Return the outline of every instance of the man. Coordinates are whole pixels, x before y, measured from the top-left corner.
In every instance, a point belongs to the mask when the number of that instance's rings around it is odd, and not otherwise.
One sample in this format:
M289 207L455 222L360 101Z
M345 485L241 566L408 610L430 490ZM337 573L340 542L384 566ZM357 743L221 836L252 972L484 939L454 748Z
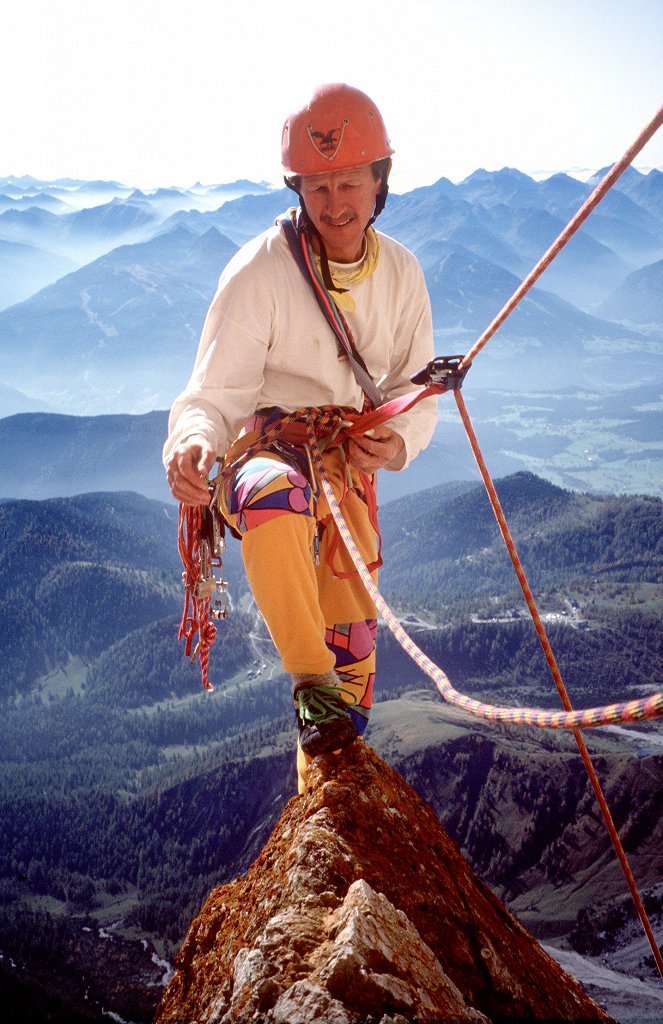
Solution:
M298 194L300 209L243 247L225 268L205 323L192 377L171 411L164 461L173 495L184 504L209 504L207 477L216 459L224 457L219 504L226 521L242 536L242 552L250 586L292 683L299 729L298 758L300 789L310 757L342 748L364 732L370 711L375 664L376 611L339 537L306 446L306 432L298 421L273 434L275 427L296 410L328 414L319 421L324 466L354 539L373 573L380 564L373 486L378 469L402 470L431 439L437 416L435 397L360 436L347 437L341 427L365 409L413 390L409 376L433 357L431 310L420 266L409 251L371 226L385 203L393 151L380 113L367 95L343 83L319 87L308 104L285 120L282 139L282 161L288 185ZM316 277L351 337L346 349L340 347L315 297L311 276ZM296 254L298 244L315 267L307 279Z

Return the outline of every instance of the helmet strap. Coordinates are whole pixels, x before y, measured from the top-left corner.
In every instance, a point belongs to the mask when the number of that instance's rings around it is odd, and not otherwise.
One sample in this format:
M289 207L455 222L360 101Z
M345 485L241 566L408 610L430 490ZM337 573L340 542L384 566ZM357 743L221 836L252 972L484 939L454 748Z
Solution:
M329 262L325 245L322 237L310 217L306 208L302 195L298 192L301 212L298 225L298 229L304 231L310 238L313 234L316 239L319 250L320 262L320 268L325 286L330 291L344 292L348 289L338 288L334 283L329 266Z
M387 183L385 181L377 195L373 214L366 226L367 228L373 224L377 218L384 210L388 195L389 188Z

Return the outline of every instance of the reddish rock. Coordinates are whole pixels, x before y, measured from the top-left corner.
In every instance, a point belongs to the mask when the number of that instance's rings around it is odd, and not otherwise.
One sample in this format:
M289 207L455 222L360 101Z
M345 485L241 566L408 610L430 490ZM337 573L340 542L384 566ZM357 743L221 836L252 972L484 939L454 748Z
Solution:
M320 757L313 762L307 794L291 799L265 848L244 877L214 890L193 923L177 960L178 971L165 991L154 1024L309 1024L357 1024L361 1022L436 1024L442 1021L607 1021L611 1020L537 943L470 868L429 807L362 741L337 756Z

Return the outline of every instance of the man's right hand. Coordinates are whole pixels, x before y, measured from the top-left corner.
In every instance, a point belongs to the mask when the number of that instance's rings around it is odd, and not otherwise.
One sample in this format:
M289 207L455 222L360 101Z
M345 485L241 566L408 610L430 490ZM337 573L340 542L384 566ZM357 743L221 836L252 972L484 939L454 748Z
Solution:
M179 443L173 450L166 465L167 480L173 495L180 502L190 505L209 505L210 497L207 481L207 476L217 457L207 440L201 436L194 435Z

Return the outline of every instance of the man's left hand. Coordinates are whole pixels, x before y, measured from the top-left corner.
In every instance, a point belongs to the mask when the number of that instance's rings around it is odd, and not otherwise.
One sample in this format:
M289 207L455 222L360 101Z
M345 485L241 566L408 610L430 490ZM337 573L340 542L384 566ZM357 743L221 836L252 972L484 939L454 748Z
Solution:
M404 441L401 435L384 425L372 429L366 434L350 437L348 441L348 456L350 463L362 471L369 474L389 464L397 457L404 447Z

